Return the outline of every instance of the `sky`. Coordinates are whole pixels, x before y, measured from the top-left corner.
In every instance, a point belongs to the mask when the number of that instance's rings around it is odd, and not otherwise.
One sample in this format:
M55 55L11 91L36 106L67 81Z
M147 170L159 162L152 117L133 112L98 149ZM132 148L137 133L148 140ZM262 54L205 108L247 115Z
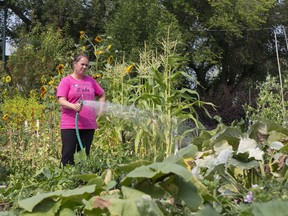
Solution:
M9 43L9 38L7 38L6 41L5 52L6 50L5 54L8 56L12 55L11 54L11 51L12 53L14 49L15 51L15 47L11 46L13 45ZM14 14L11 15L10 13L10 17L9 15L7 26L8 25L7 27L9 28L10 21L11 22L13 22L11 23L15 22L16 18L15 19L16 15Z
M11 44L7 41L6 43L6 47L5 50L6 48L5 52L6 50L5 54L6 56L10 56L12 51L13 51L14 48L13 48Z

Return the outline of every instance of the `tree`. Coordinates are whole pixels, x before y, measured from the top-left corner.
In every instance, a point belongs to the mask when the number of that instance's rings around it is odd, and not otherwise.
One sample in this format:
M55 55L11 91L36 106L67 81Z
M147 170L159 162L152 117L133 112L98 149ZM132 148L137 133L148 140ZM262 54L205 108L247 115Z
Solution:
M106 0L92 0L88 1L66 0L60 0L56 1L52 0L6 0L6 6L17 16L17 23L12 30L11 34L16 39L20 38L18 34L23 28L29 31L39 22L43 26L54 24L53 25L57 28L61 29L65 35L72 36L75 40L79 39L79 31L84 30L88 32L86 33L100 34L104 33L104 23L107 18L114 9L118 1Z
M163 0L162 2L169 12L176 16L185 39L186 48L185 52L189 55L189 67L193 69L201 86L198 91L206 100L214 102L219 108L219 113L227 118L222 120L230 124L232 120L243 117L244 113L241 103L248 102L248 98L243 98L240 94L247 95L247 93L239 92L247 80L254 80L260 77L265 77L268 71L264 62L269 58L267 46L271 35L271 31L266 25L269 12L275 5L275 0L252 0L248 2L244 0L237 0L233 1L227 0L219 1L213 0L209 1L197 0L186 1L180 0L175 1Z
M144 48L145 42L149 49L154 49L157 47L158 41L167 37L168 31L172 40L180 37L180 33L176 19L170 14L160 5L158 0L123 0L112 17L106 22L106 34L112 37L117 48L126 59L136 61L140 50Z
M57 75L57 65L60 63L64 64L67 57L68 50L69 51L73 45L73 40L66 37L64 39L60 30L55 31L53 27L49 26L45 26L43 27L39 24L32 29L30 33L23 33L20 41L17 48L16 52L11 55L8 62L8 66L11 72L14 87L17 87L24 95L28 94L30 90L39 89L43 84L42 80L49 80L51 76Z

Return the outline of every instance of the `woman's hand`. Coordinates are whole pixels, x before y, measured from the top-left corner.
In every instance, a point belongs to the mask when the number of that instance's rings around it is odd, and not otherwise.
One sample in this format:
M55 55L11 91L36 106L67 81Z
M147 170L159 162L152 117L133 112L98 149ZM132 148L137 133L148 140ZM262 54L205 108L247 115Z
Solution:
M80 112L82 108L82 103L77 103L75 104L68 102L66 98L64 97L59 97L58 100L59 104L64 107L70 109L77 111L75 112Z
M74 105L74 108L73 108L76 112L80 112L82 108L82 103L77 103L72 105Z

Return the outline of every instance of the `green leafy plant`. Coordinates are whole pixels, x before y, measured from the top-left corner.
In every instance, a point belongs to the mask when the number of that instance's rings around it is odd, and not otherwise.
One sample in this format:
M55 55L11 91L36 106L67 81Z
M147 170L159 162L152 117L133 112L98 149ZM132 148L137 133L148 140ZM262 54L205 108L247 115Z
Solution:
M266 81L261 84L258 85L257 88L259 90L259 94L256 101L256 108L251 105L245 105L246 114L249 119L250 122L254 121L258 119L266 119L271 120L277 123L285 125L286 123L286 114L283 116L282 98L279 82L276 77L268 76L267 75ZM284 84L284 92L286 89L287 84L285 82ZM286 107L287 103L288 102L284 101ZM284 113L286 112L285 110Z

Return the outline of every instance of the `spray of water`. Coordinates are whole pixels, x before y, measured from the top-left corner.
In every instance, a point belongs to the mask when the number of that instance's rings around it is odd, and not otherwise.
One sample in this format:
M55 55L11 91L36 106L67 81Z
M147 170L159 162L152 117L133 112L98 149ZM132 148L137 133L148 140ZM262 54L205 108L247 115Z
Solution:
M137 109L134 105L128 106L107 102L91 101L84 100L83 103L84 106L90 107L95 109L96 113L101 109L102 109L103 114L111 115L118 118L124 119L134 124L138 125L141 123L153 122L153 123L158 125L158 129L163 132L167 129L163 123L163 119L165 119L165 115L161 113L153 113L149 111L145 110ZM191 129L191 124L187 125L186 123L179 123L175 117L172 122L169 123L173 124L172 131L173 129L173 136L176 136L186 130ZM181 146L183 147L189 144L193 138L193 134L190 133L190 136L186 136L186 140L183 140ZM178 144L175 144L175 153L179 147Z
M90 101L84 100L82 105L86 106L91 107L95 109L96 113L100 111L102 108L102 112L105 114L111 115L117 117L127 120L131 121L134 123L139 123L142 119L153 118L153 114L147 110L143 110L137 109L134 105L128 106L121 105L108 102L102 103L104 102L94 101Z

